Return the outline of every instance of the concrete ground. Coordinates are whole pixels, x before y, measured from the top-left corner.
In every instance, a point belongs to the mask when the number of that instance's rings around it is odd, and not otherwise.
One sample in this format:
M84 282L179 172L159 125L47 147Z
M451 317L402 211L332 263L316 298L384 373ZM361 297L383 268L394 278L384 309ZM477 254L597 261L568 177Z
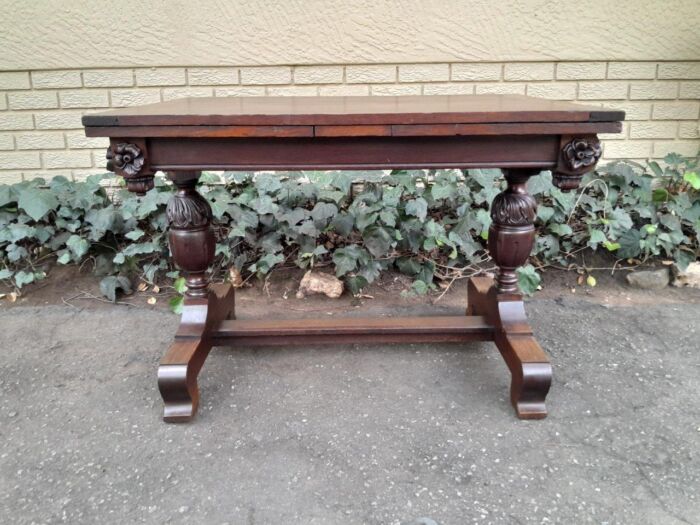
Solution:
M155 379L156 366L179 320L170 313L144 308L17 307L0 311L0 523L72 523L337 524L592 523L657 524L700 523L700 347L698 336L700 304L609 306L569 298L531 300L528 313L540 342L552 357L556 375L548 401L550 416L542 421L517 421L508 402L509 373L493 344L353 347L213 350L200 377L203 402L197 420L187 425L164 425ZM455 307L392 307L394 314L456 312Z

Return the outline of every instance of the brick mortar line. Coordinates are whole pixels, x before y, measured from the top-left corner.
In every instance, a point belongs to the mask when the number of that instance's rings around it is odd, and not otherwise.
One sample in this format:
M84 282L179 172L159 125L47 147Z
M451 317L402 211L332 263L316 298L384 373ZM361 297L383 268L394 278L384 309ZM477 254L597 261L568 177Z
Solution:
M32 108L13 108L9 106L3 112L66 110L91 109L96 106L70 107L61 106L60 94L79 92L94 93L105 92L110 99L114 91L140 91L144 93L157 90L162 94L163 89L205 89L250 88L258 87L263 88L304 87L359 86L434 85L440 84L455 85L512 85L523 84L527 85L538 84L562 85L575 84L579 90L582 82L591 82L605 84L607 80L561 80L553 79L531 80L509 80L505 81L476 79L477 80L425 80L419 81L351 83L343 82L298 84L294 83L274 84L214 84L190 86L186 85L140 86L123 87L119 86L105 87L40 89L34 90L0 90L0 94L14 95L19 94L39 93L56 94L58 107L44 108L40 107ZM697 99L689 97L682 97L679 90L681 82L700 82L700 80L652 80L631 79L627 80L617 80L613 82L628 82L627 91L624 99L617 98L581 99L578 91L575 99L587 102L598 101L612 101L623 100L631 102L696 101ZM631 85L640 82L667 83L673 82L677 84L674 97L666 98L631 98Z
M143 67L121 67L117 66L64 68L52 69L16 69L0 70L0 76L4 73L28 73L30 85L33 89L31 73L42 73L74 71L121 71L125 70L144 71L170 69L239 69L273 68L324 67L334 66L339 67L363 67L395 65L396 67L407 66L419 66L467 64L477 65L482 64L520 64L524 65L541 64L585 64L606 63L606 70L610 64L656 64L655 76L658 76L658 64L693 64L700 63L700 60L604 60L555 60L519 61L515 60L507 61L459 61L453 60L429 62L392 62L362 63L336 63L294 64L252 65L224 65L220 64L210 65L182 65L174 66L170 65Z
M337 62L305 64L301 63L280 63L260 65L252 64L247 65L229 64L194 64L172 65L134 66L93 66L66 68L20 69L0 70L0 74L5 73L40 72L84 71L107 70L123 70L184 69L188 68L193 69L259 68L296 67L352 66L412 65L457 64L576 64L607 63L643 64L654 63L658 64L681 63L700 63L700 59L646 59L642 60L610 59L600 59L560 60L513 60L507 61L491 60L469 61L450 60L419 62L421 61L399 62Z

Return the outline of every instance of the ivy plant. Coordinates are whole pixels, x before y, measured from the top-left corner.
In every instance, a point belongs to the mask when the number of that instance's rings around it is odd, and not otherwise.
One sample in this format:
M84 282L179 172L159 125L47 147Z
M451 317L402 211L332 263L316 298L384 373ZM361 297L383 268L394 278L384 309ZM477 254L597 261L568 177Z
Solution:
M436 288L436 284L494 268L485 250L490 222L489 205L504 185L499 169L426 171L358 172L321 171L264 173L204 173L199 190L212 206L217 242L213 274L219 279L233 269L245 276L264 278L278 265L329 267L354 294L378 278L381 272L391 268L412 278L409 294L424 294ZM165 206L172 192L169 183L158 177L155 188L140 198L122 189L107 191L104 185L110 176L101 174L76 183L61 177L0 186L0 280L19 291L28 284L45 278L53 264L90 264L96 275L103 277L102 292L114 301L118 290L128 290L136 280L153 284L170 278L176 295L171 301L173 310L181 309L185 283L171 263L167 244ZM533 250L533 263L519 270L520 287L531 294L542 281L537 269L552 263L568 265L576 253L588 249L609 251L615 258L642 261L657 257L673 260L681 270L697 258L700 223L700 179L697 159L668 155L662 164L650 162L646 166L627 161L611 163L586 176L578 192L565 193L554 187L547 171L529 180L528 187L539 203L537 218L538 238Z

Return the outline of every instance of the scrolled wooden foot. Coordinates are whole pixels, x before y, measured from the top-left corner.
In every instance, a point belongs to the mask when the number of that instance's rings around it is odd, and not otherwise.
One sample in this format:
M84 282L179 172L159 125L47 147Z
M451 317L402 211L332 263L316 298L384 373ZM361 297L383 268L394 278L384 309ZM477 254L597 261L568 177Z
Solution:
M528 335L509 336L500 334L496 339L496 344L511 372L511 388L510 392L511 402L519 419L543 419L547 414L545 399L550 389L552 378L552 367L542 349L533 337Z
M177 341L173 343L158 368L158 386L164 402L164 410L163 419L167 422L188 422L196 412L199 401L199 391L197 383L197 376L212 346L201 340L192 341Z
M190 420L197 411L199 396L197 377L211 349L210 332L219 322L227 318L235 317L235 296L233 287L229 284L214 284L209 286L208 297L186 297L181 322L175 340L161 361L158 371L158 386L164 402L164 420L168 422L185 422Z

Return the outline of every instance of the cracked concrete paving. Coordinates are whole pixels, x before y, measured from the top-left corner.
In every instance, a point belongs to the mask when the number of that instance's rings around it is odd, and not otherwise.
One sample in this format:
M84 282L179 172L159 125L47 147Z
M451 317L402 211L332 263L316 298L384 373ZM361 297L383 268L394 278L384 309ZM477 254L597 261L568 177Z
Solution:
M198 418L189 425L162 424L154 370L178 322L170 313L135 308L73 309L68 307L14 308L0 312L0 522L5 523L403 524L526 523L598 523L651 524L700 523L700 361L698 338L700 304L663 304L628 307L609 307L578 300L530 300L528 313L537 335L555 365L555 380L548 400L550 416L542 421L517 421L508 403L509 373L492 343L457 345L362 346L267 349L213 350L200 376L203 401ZM395 314L444 312L423 307L390 309Z

